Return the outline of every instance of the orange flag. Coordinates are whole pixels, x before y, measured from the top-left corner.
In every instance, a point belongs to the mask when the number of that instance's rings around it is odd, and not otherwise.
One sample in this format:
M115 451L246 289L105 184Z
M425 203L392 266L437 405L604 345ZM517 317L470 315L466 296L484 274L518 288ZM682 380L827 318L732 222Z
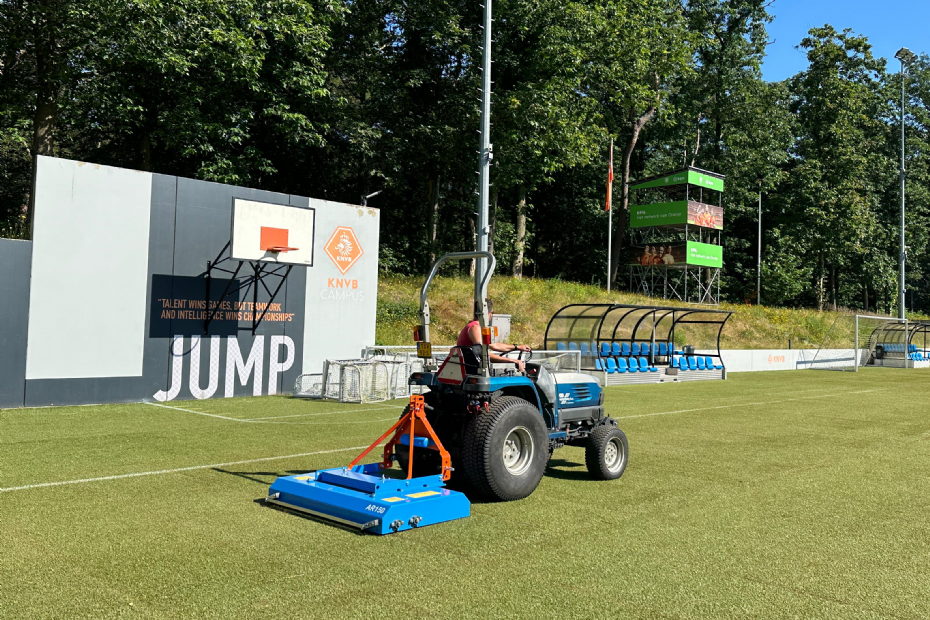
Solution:
M613 170L613 143L611 140L610 151L610 156L608 177L606 206L605 209L606 211L610 211L612 204L612 186L614 177Z

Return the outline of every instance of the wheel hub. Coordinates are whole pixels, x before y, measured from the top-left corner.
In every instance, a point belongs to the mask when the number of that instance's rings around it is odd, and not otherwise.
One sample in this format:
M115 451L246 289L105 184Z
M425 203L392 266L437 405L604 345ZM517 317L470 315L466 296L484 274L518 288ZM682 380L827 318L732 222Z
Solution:
M609 441L605 447L604 460L608 470L615 473L624 463L624 458L623 449L618 438L614 438Z
M508 471L513 475L521 475L530 467L535 450L534 442L529 431L526 427L520 426L511 430L504 441L502 455L504 464Z

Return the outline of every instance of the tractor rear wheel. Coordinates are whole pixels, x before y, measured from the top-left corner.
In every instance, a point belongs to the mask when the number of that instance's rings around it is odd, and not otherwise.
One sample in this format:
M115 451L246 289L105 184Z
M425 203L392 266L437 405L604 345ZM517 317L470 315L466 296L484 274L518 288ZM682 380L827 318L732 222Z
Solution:
M518 500L527 497L535 490L544 474L549 454L549 443L547 429L539 410L527 401L516 397L504 396L495 400L488 410L478 414L469 424L465 432L462 453L464 473L475 490L488 499L504 501Z
M586 447L585 456L586 465L592 478L598 480L612 480L621 477L627 465L629 453L628 441L623 431L611 425L600 425L590 433Z

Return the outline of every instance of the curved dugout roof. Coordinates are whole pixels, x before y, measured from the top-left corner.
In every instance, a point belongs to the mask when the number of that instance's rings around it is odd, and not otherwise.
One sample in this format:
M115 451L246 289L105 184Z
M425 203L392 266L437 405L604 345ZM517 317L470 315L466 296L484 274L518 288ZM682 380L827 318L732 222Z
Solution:
M870 345L872 349L877 344L897 344L902 343L915 344L925 349L930 342L930 322L917 321L905 323L889 322L881 325L874 329L870 337Z
M601 342L671 342L679 346L689 344L698 349L716 349L719 356L721 331L733 312L684 307L642 306L618 304L572 304L558 310L548 324L545 337L545 349L556 349L559 342L595 342L599 346Z

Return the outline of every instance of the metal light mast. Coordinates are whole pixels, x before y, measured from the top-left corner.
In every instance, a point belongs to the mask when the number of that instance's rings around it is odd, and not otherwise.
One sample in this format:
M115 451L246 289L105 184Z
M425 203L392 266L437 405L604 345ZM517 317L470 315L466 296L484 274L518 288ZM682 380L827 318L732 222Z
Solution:
M901 141L900 178L900 235L899 264L898 319L904 319L906 306L905 271L906 252L905 237L905 107L906 103L905 90L906 66L918 57L907 48L901 48L894 57L901 61Z
M479 252L488 251L489 219L489 178L491 161L493 157L492 146L490 142L491 82L491 32L492 0L485 0L484 9L483 42L481 100L481 118L480 143L478 155L479 169L477 248ZM487 259L477 259L475 273L477 283L483 280L487 267L485 263Z

